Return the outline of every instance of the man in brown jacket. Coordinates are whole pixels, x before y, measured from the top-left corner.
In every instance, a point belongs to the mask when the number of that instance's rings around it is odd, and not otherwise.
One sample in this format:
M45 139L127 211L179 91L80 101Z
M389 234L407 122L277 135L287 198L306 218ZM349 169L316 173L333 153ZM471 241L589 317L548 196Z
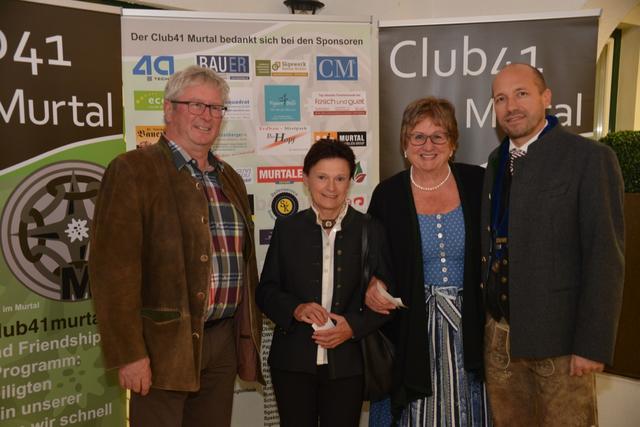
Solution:
M104 176L96 205L91 237L90 282L99 323L106 367L118 369L121 386L132 391L130 406L131 426L197 426L206 421L209 426L230 426L234 384L237 373L245 381L262 381L259 360L261 318L254 301L257 271L254 243L254 231L246 189L240 176L227 164L216 158L211 151L221 126L229 90L227 83L209 69L192 66L173 75L167 83L164 99L165 132L157 144L120 155L109 166Z

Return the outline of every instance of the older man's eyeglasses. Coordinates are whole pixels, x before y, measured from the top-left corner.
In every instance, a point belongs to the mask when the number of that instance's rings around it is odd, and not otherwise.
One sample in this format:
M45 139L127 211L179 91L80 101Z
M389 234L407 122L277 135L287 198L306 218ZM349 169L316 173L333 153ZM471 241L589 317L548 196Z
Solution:
M223 117L226 111L227 111L227 107L223 105L209 104L198 102L184 101L172 100L171 102L175 104L182 104L187 106L189 112L195 115L202 115L207 108L212 117L219 118Z
M425 134L420 132L409 133L409 141L412 146L421 146L426 144L427 140L431 140L432 144L438 145L442 145L448 142L448 133L444 132L436 132L430 135Z

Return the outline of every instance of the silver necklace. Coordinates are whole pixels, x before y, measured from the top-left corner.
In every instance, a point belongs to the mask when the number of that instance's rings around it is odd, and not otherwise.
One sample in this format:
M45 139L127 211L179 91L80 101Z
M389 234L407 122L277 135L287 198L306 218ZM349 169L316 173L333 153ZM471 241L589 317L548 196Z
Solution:
M415 182L413 175L413 166L410 167L410 179L413 185L420 190L425 191L434 191L441 187L449 178L451 174L451 169L449 165L448 166L448 172L446 176L440 183L436 185L431 187L427 187L421 186Z

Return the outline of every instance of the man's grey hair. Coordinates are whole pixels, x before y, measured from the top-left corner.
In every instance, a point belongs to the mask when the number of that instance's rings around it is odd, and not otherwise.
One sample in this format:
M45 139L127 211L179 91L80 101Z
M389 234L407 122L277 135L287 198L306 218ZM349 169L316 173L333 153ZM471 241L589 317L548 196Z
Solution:
M170 78L166 85L164 93L164 99L170 101L175 101L186 87L196 84L209 84L219 89L225 104L228 100L229 94L229 86L225 80L210 69L194 65L188 67L173 74Z

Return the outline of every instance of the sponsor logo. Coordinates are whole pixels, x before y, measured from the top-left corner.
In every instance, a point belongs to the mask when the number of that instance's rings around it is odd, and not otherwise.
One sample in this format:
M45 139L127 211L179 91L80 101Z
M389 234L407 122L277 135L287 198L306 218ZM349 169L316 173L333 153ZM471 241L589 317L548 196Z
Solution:
M63 301L81 301L91 297L88 270L89 238L96 198L104 170L102 166L80 161L65 161L44 166L25 178L13 191L4 207L0 224L2 252L8 267L18 281L34 293L49 299Z
M273 229L260 229L259 232L259 244L262 245L269 245L271 237L273 233Z
M305 126L285 125L280 126L261 126L256 130L257 138L258 150L272 154L302 154L307 152L311 144L310 143L309 127Z
M265 120L268 122L300 121L300 93L299 86L289 85L265 85L264 90L265 114Z
M253 168L249 167L237 167L239 168L235 168L236 172L240 175L245 183L253 183Z
M299 203L297 195L293 190L282 190L272 193L271 210L270 212L274 219L282 217L287 217L293 215L299 211Z
M132 74L138 76L146 76L147 81L158 80L167 80L174 72L174 60L173 56L160 56L154 57L150 55L144 55L137 61L132 70Z
M232 87L230 91L229 98L225 104L228 109L225 115L226 120L253 120L252 98L253 100L252 89L249 87Z
M284 183L303 182L303 170L302 166L275 166L271 167L257 167L257 183Z
M255 60L256 77L267 77L271 76L276 77L308 77L309 73L308 64L306 60Z
M351 196L347 198L347 203L353 207L357 209L364 208L366 204L366 196L364 195L351 195Z
M196 64L202 67L208 68L214 71L222 77L228 80L251 80L250 67L250 57L247 55L196 55Z
M339 56L318 56L316 59L316 76L317 80L358 80L358 61L357 57Z
M318 131L313 134L315 142L321 139L333 139L346 144L351 147L365 147L367 144L367 131L346 131L348 132L340 131Z
M135 126L136 138L136 147L139 148L156 143L161 135L164 131L164 126Z
M227 122L217 138L214 148L215 153L221 157L230 155L245 154L255 151L251 149L250 150L247 132L242 129L235 129L231 127L231 123Z
M312 101L313 115L317 116L330 115L367 115L367 110L366 93L363 91L352 91L350 92L314 92L312 96Z
M356 162L356 166L354 172L353 181L356 183L362 183L365 181L367 174L365 171L365 162L360 160Z
M138 111L162 111L163 109L164 94L163 91L134 91L134 109Z

